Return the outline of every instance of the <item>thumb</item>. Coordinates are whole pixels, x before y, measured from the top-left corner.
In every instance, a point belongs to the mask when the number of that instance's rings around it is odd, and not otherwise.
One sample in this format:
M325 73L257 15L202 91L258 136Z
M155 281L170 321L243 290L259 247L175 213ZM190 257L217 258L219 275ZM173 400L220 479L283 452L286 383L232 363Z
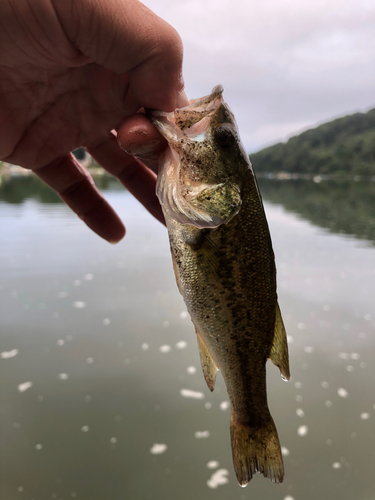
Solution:
M98 64L119 74L128 73L131 93L138 106L169 111L175 109L178 96L183 89L182 68L182 42L177 32L167 23L156 15L138 0L82 0L78 3L74 0L64 0L64 2L53 0L59 19L68 38L83 54Z

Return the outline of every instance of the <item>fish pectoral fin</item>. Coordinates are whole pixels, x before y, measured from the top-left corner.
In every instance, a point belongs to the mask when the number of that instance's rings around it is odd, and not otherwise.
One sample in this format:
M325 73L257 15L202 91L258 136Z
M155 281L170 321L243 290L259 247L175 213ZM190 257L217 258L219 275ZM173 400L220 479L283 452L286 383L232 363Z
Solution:
M287 340L286 333L278 303L276 305L276 311L275 326L273 342L272 348L269 356L271 360L280 370L281 375L283 379L290 380L289 360Z
M203 340L199 332L196 330L198 342L198 346L201 363L203 372L208 388L212 391L214 390L216 376L218 369L209 352L206 345Z

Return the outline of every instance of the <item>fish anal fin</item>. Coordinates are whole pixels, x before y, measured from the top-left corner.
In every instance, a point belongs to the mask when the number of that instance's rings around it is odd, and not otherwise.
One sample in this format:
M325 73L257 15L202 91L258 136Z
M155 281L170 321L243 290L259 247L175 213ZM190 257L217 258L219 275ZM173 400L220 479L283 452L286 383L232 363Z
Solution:
M263 414L258 425L243 424L237 420L235 412L232 407L231 416L231 442L234 468L239 485L245 487L252 478L255 472L261 473L272 481L278 483L283 483L284 469L283 462L279 440L276 428L272 418L268 410Z
M196 330L198 342L198 346L201 363L204 377L206 381L208 387L212 392L214 389L217 371L218 369L208 350L206 345L199 332Z
M287 340L286 333L278 303L276 305L276 309L275 326L273 342L269 357L271 360L280 370L281 375L284 380L290 380L289 360Z

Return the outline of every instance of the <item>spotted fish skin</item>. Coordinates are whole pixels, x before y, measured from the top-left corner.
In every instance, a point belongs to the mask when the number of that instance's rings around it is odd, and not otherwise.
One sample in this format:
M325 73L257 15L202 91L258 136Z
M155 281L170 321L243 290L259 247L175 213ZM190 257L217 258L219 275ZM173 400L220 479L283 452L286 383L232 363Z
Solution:
M172 113L153 113L152 118L155 125L168 141L169 147L161 161L157 190L167 223L176 280L196 330L202 367L208 387L213 391L218 368L222 372L231 403L231 437L234 468L240 485L245 486L257 470L275 482L283 482L284 470L278 435L267 405L266 382L266 362L269 357L280 368L283 378L289 379L288 351L285 331L277 302L275 261L268 226L256 181L249 159L241 144L234 116L222 97L222 87L218 86L206 97L192 101L188 107L179 109Z

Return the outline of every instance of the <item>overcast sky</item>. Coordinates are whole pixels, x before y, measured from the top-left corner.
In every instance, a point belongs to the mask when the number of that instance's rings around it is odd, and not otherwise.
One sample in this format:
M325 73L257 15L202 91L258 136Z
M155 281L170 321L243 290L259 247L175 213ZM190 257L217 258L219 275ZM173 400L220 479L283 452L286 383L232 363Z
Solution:
M224 98L236 116L243 142L249 152L256 151L330 119L357 111L366 111L375 106L375 0L144 0L143 3L168 22L179 32L184 44L184 76L188 98L197 98L208 94L214 86L220 83L224 86Z

